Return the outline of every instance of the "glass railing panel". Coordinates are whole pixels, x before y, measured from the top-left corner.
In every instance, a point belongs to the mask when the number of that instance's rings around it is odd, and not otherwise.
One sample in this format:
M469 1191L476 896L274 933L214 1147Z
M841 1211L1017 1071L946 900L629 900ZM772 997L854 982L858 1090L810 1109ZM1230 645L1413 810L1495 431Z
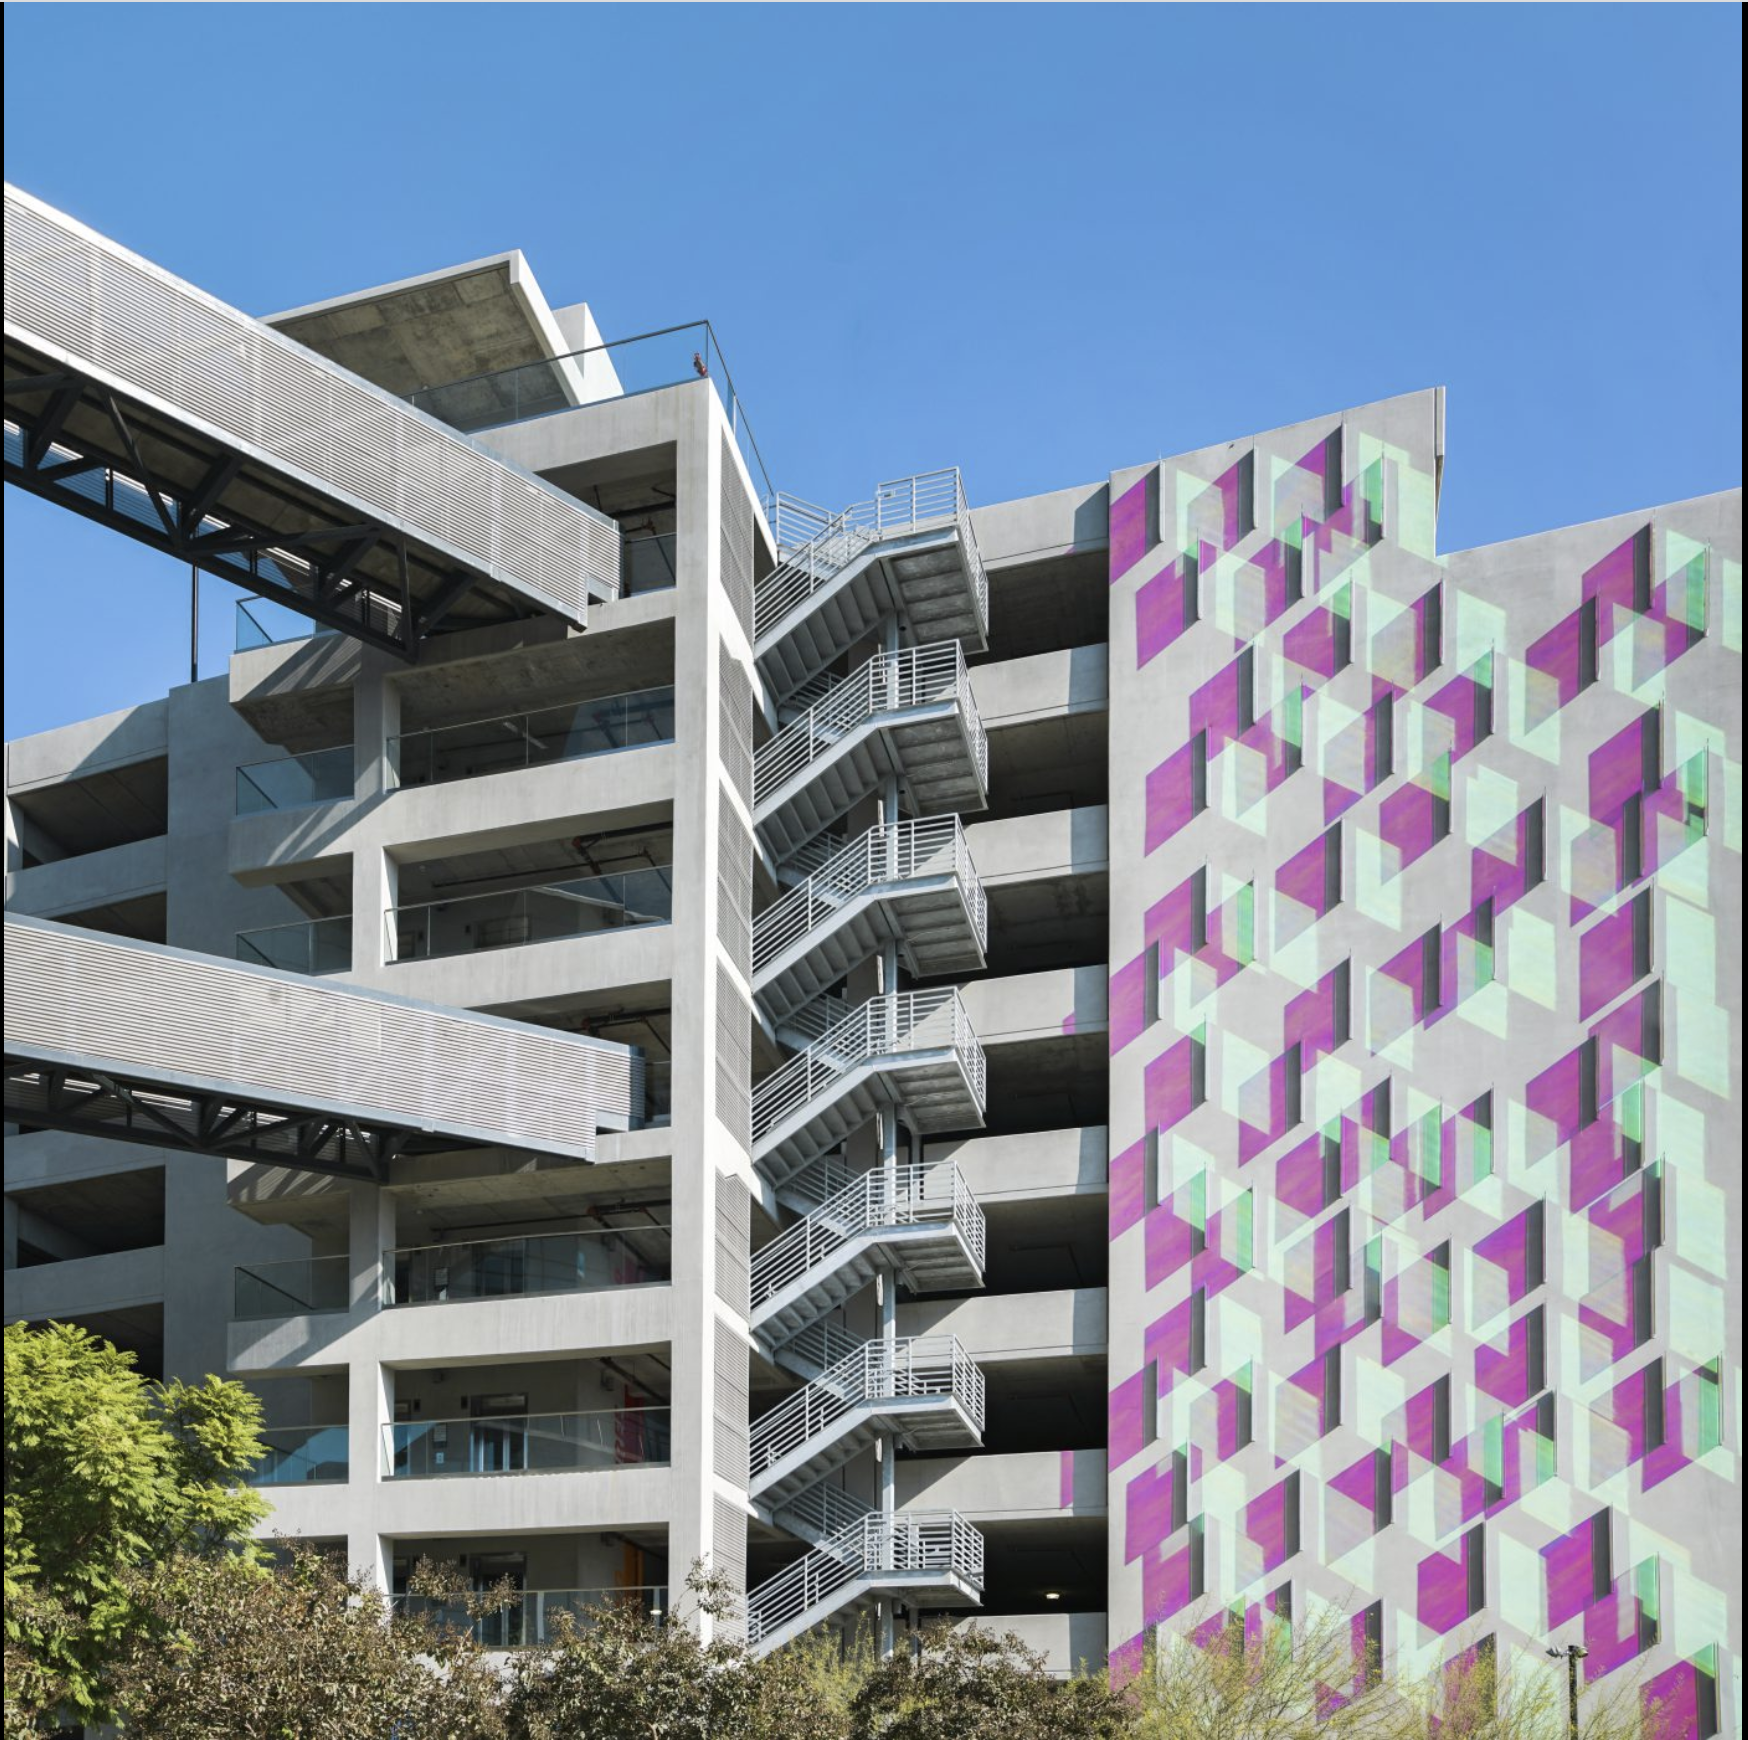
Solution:
M651 1060L646 1058L644 1067L645 1099L642 1116L634 1120L633 1128L655 1128L670 1125L672 1118L672 1066L669 1060Z
M672 916L671 868L661 868L397 908L389 914L391 958L398 961L439 958L499 948L554 941L669 922Z
M670 1458L670 1411L665 1405L584 1412L445 1420L396 1421L384 1429L391 1479L495 1474L586 1471L626 1466L666 1464Z
M354 789L353 747L346 745L327 750L279 758L236 768L236 812L238 816L306 806L351 797Z
M267 1451L247 1478L247 1484L258 1487L345 1482L350 1471L346 1425L322 1425L266 1429L260 1434Z
M321 636L331 636L339 631L274 601L262 598L247 598L236 601L235 650L239 652Z
M621 591L624 596L673 588L677 583L676 539L673 534L660 535L623 536L621 546Z
M334 1255L237 1265L233 1272L233 1317L238 1320L260 1320L312 1313L347 1311L350 1303L350 1268L348 1256Z
M350 915L281 924L236 934L236 957L239 961L313 975L348 972L352 965L352 923Z
M775 499L775 491L709 321L700 321L453 382L421 388L407 395L409 402L461 432L472 433L702 379L712 382L761 502Z
M554 1640L560 1631L560 1614L567 1615L578 1629L588 1626L605 1609L639 1611L657 1625L662 1624L668 1591L659 1585L607 1589L569 1590L519 1590L512 1604L496 1612L470 1615L464 1601L425 1596L398 1595L393 1599L396 1613L425 1618L438 1628L459 1633L469 1632L484 1648L495 1649L542 1645Z
M393 1282L390 1304L403 1305L547 1294L576 1293L666 1282L671 1279L671 1239L667 1226L645 1228L592 1230L399 1249L392 1252Z
M590 700L578 704L407 733L389 740L389 761L396 783L404 787L442 783L673 741L675 733L674 691L671 686Z

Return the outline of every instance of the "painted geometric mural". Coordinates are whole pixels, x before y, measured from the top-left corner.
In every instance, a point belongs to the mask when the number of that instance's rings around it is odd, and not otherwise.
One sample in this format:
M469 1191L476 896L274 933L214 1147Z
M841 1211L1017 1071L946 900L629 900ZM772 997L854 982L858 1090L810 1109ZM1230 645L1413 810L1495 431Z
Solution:
M1114 476L1111 493L1111 1637L1117 1661L1137 1661L1150 1628L1340 1604L1356 1639L1420 1675L1474 1652L1582 1642L1587 1684L1624 1672L1681 1735L1740 1732L1741 566L1739 492L1440 558L1435 552L1443 402L1426 392Z

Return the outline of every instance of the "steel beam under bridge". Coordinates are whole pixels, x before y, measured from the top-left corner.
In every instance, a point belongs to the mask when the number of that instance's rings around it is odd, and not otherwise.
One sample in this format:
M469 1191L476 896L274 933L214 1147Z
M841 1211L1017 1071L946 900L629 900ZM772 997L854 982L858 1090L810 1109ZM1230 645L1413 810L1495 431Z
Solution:
M643 1107L643 1058L636 1048L10 914L5 919L4 1116L10 1122L380 1182L394 1158L482 1145L592 1161L598 1130L630 1128Z
M345 633L413 660L431 632L545 613L585 626L588 600L618 595L620 535L615 522L417 409L8 185L5 192L5 479Z

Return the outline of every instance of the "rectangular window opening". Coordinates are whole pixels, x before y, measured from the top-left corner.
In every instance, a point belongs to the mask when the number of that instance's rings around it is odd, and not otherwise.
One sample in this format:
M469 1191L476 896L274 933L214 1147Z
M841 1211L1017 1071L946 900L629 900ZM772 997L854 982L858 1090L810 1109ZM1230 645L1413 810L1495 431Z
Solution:
M1599 626L1598 603L1594 596L1583 601L1580 608L1577 683L1578 690L1583 691L1597 682L1599 675Z

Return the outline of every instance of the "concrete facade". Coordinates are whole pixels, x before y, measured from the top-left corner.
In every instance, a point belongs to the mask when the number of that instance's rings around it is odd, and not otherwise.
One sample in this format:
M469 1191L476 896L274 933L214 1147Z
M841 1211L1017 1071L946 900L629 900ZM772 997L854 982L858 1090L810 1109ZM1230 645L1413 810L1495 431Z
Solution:
M223 677L7 748L9 909L628 1044L651 1066L645 1114L583 1164L499 1149L397 1159L376 1185L36 1129L7 1140L7 1317L87 1321L166 1372L230 1372L266 1401L275 1531L328 1541L391 1588L421 1555L451 1555L548 1600L619 1587L670 1610L699 1557L745 1588L760 1644L866 1611L892 1637L939 1608L1020 1630L1061 1670L1136 1660L1151 1627L1333 1601L1415 1666L1581 1634L1593 1673L1639 1672L1701 1732L1739 1732L1739 1296L1726 1259L1739 1238L1739 947L1740 494L1447 557L1435 549L1443 399L1418 393L1025 500L965 510L956 476L817 524L750 470L739 405L716 375L626 395L604 387L587 308L550 310L518 254L279 318L304 343L436 411L461 400L421 372L549 368L558 402L468 427L475 442L614 518L645 568L581 630L544 615L432 635L412 664L341 634L253 636Z

